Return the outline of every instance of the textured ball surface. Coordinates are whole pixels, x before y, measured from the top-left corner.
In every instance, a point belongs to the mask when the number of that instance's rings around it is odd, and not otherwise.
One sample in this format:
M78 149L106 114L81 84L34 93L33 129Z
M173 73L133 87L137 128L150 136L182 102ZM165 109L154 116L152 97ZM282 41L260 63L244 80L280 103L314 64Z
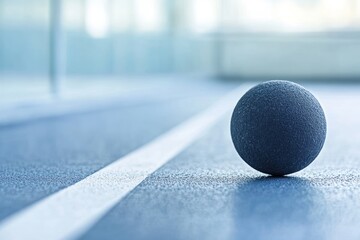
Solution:
M324 112L320 104L314 96L304 88L297 84L287 81L274 80L262 83L249 90L239 101L234 110L231 121L231 134L234 145L238 153L245 162L258 171L269 174L279 176L294 173L306 167L315 159L322 149L326 136L326 121Z

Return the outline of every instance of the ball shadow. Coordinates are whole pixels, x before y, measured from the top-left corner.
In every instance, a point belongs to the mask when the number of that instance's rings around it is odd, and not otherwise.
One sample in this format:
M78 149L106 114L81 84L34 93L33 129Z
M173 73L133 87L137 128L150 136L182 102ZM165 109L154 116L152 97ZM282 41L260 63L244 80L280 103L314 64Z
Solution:
M259 177L240 184L237 189L234 200L234 208L235 234L236 238L241 239L320 239L321 233L314 220L314 210L319 206L316 204L321 203L321 194L312 186L308 180L296 177Z

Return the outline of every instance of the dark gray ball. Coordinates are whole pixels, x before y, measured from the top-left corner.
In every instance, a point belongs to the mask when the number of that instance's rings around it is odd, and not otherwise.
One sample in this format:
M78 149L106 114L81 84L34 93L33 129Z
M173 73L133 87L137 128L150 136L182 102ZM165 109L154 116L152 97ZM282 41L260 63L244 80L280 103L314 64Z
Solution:
M239 101L234 110L231 121L231 134L234 145L238 153L245 162L258 171L269 174L279 176L293 173L301 170L306 167L315 159L322 149L326 136L326 121L324 112L320 104L314 96L304 88L297 84L287 81L274 80L262 83L249 90Z

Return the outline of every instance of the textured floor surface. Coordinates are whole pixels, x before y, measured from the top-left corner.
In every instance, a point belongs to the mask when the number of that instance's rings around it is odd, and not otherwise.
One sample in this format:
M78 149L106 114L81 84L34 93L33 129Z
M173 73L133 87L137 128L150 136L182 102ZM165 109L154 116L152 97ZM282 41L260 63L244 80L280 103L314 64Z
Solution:
M257 172L246 165L237 155L231 142L229 130L230 112L199 139L148 177L79 238L84 239L272 239L360 239L360 107L360 85L312 85L304 85L316 95L324 108L328 123L328 136L323 150L314 163L304 170L285 178L272 178ZM198 96L199 88L189 89L185 95L174 100L139 103L107 110L35 121L11 126L4 126L0 130L0 220L5 221L11 215L57 191L73 184L148 142L204 109L230 89L234 85L219 86L205 85L202 89L205 94Z

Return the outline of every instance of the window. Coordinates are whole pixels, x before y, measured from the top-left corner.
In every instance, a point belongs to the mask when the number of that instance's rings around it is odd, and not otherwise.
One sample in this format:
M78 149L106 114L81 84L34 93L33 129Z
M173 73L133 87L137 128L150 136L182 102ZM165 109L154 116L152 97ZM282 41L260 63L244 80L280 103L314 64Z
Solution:
M30 99L43 99L49 97L49 81L48 77L49 69L49 1L41 0L2 0L0 3L0 94L0 105L15 102L27 101Z

